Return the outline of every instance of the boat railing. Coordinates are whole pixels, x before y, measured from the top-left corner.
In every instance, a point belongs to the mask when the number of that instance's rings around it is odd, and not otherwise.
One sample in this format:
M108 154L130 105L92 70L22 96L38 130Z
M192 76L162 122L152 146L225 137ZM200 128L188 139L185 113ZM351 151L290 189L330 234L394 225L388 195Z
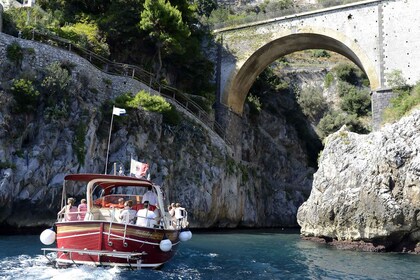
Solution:
M57 220L58 222L62 222L67 221L65 222L72 221L84 221L87 213L86 211L73 211L75 212L57 214Z

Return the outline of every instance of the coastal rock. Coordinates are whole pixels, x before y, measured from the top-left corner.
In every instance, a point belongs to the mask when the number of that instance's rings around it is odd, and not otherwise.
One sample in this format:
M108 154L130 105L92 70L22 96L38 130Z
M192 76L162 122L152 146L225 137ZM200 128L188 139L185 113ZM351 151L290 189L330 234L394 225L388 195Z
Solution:
M354 248L360 248L360 241L376 246L383 246L384 250L419 251L418 243L420 238L420 110L416 110L410 115L403 118L398 123L385 125L380 131L365 135L360 135L347 131L345 127L327 138L325 148L319 160L319 169L314 175L313 187L309 199L299 208L297 218L298 222L301 227L301 234L306 237L316 237L337 243L341 241L349 248L349 241L353 241Z

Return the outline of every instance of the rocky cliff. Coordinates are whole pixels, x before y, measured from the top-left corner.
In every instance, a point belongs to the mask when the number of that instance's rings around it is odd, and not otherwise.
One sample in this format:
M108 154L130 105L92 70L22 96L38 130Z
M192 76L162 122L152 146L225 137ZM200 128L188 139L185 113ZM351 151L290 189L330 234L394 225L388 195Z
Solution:
M384 126L380 131L365 135L360 135L349 132L344 128L328 137L325 147L319 160L319 168L314 176L313 187L309 199L299 208L297 216L302 235L306 237L317 237L341 246L366 250L380 251L389 250L420 252L420 109L396 123Z
M104 169L112 105L116 97L127 92L134 94L147 87L131 78L108 75L95 68L87 61L69 52L28 40L18 39L0 33L0 159L0 232L9 232L13 228L17 228L52 225L59 207L63 176L68 173L87 172L103 173ZM195 228L214 227L264 227L297 226L296 217L297 209L309 195L314 169L309 167L306 144L294 125L286 121L288 104L283 104L274 110L262 112L251 121L245 117L240 122L242 152L238 155L221 139L180 108L182 119L178 125L166 124L161 114L148 112L141 108L128 110L128 117L115 117L113 128L108 168L107 172L111 172L114 162L128 170L131 156L149 163L153 181L162 186L166 194L167 202L181 202L189 212L190 225ZM17 103L10 90L14 79L30 80L36 88L42 89L35 111L17 112ZM49 74L45 68L56 62L70 71L71 78L65 91L54 94L42 88ZM22 57L12 60L7 52L7 47L15 42L20 46ZM83 189L74 188L71 194L79 200L84 196Z

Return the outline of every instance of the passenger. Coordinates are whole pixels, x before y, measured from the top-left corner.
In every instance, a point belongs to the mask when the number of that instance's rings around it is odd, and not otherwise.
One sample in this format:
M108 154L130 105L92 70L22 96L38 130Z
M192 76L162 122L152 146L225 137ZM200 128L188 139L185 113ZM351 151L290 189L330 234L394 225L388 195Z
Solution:
M111 203L107 204L107 207L114 208L122 209L126 206L123 205L125 205L124 200L123 198L119 198L118 200L118 204Z
M136 225L146 227L154 227L154 226L157 222L159 220L157 215L150 209L150 206L148 201L145 201L144 204L144 208L139 210L137 213L137 218Z
M119 198L118 201L118 205L115 207L122 209L125 207L124 199L123 198Z
M133 224L135 223L136 215L137 212L134 210L132 210L133 202L132 200L127 200L129 201L126 201L124 205L125 205L124 210L122 210L119 216L119 218L122 223L126 223Z
M171 224L174 228L176 226L175 211L176 208L175 203L171 203L168 207L168 212L170 216Z
M182 221L185 216L185 208L181 207L181 205L180 203L176 203L175 206L175 219L177 226L181 226L182 225Z
M151 186L149 186L147 192L143 195L142 202L144 205L145 201L148 201L150 205L155 206L157 205L157 196L155 192L154 193Z
M78 220L84 220L84 219L86 215L87 208L86 199L81 199L81 202L78 207Z
M60 215L64 214L64 221L76 221L78 216L77 214L78 210L76 206L74 206L75 200L74 198L68 198L67 203L58 213L58 215Z

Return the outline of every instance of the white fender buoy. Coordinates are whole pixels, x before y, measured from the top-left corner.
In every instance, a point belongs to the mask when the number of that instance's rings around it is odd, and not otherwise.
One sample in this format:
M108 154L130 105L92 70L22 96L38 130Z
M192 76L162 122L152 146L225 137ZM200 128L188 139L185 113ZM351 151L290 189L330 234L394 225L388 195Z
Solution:
M181 231L179 235L179 239L184 242L189 240L190 239L188 231Z
M165 239L161 240L161 241L159 245L160 249L164 252L167 252L171 250L172 246L172 242L168 239Z
M40 235L40 241L45 245L50 245L54 243L55 242L56 234L54 231L50 229L45 229Z
M189 230L185 232L189 233L188 234L188 239L189 241L192 237L192 232Z

